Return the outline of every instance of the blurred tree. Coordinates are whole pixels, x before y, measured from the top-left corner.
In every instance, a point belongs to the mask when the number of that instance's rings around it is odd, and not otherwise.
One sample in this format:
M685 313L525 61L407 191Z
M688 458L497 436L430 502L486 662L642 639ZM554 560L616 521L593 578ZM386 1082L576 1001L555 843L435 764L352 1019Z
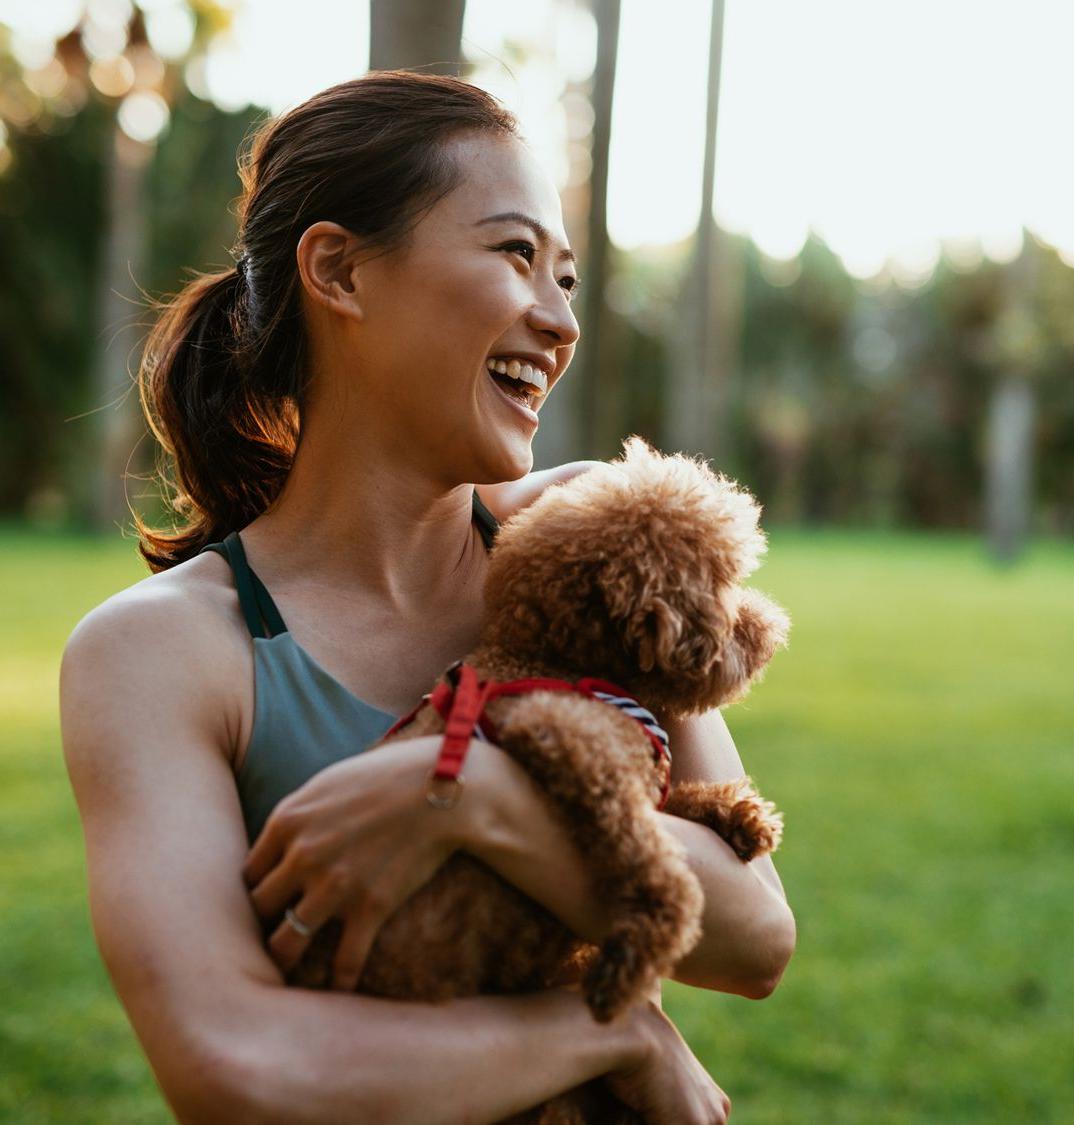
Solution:
M466 0L370 0L370 57L369 66L371 70L394 69L420 70L425 72L458 75L461 57L461 42Z
M614 456L621 450L623 386L619 367L612 360L614 344L609 335L613 324L607 312L606 289L609 276L609 242L607 230L607 195L611 122L617 61L621 0L590 0L597 29L596 63L589 95L593 113L590 155L589 193L584 267L585 283L580 292L580 321L585 331L578 344L573 386L575 408L582 425L581 439L586 457L603 458Z
M1031 522L1033 432L1035 420L1035 399L1030 378L1024 373L1013 371L997 382L991 396L986 451L985 504L987 529L990 546L997 562L1012 563L1023 550Z
M1074 534L1074 318L1070 315L1074 304L1074 271L1055 251L1033 242L1033 252L1038 256L1033 297L1033 314L1043 334L1043 348L1037 359L1035 379L1037 404L1035 429L1034 504L1040 528L1047 531Z
M1034 527L1074 533L1074 273L1054 251L1027 238L1021 267L985 262L973 270L943 259L931 279L911 286L852 280L823 241L811 237L796 262L774 262L745 240L719 231L719 241L741 265L742 332L737 376L721 414L735 446L733 463L717 448L715 460L755 490L775 520L981 528L989 452L991 389L1016 376L1027 383L1037 407L1021 413L1021 455L1033 448L1032 494ZM129 376L140 340L113 341L116 333L145 328L149 312L143 290L159 294L177 288L185 267L227 265L236 230L227 206L239 189L233 158L256 113L225 114L188 91L185 62L132 54L140 33L128 30L112 53L85 52L81 28L44 63L19 61L0 29L0 513L57 512L66 493L88 511L99 454L97 420L121 394L137 417ZM563 391L590 387L593 413L609 433L641 432L657 441L673 432L668 395L687 264L698 247L691 241L626 254L607 245L602 268L585 246L589 156L602 148L590 99L597 80L578 74L567 92L571 163L569 229L582 257L589 305L578 304L586 339L595 334L605 385L576 370ZM112 60L96 77L129 80L140 71L163 103L168 126L158 133L140 175L136 249L112 251L111 282L101 283L108 260L104 231L123 219L107 171L126 94L106 95L95 85L91 68L101 59ZM546 440L582 411L566 396L559 416L541 412ZM112 341L110 360L107 391L92 385L95 349ZM131 437L115 442L112 480L118 481L133 447ZM585 440L556 459L614 454ZM125 293L110 311L98 294ZM190 9L201 22L212 9L200 1ZM1032 262L1032 284L1011 275ZM603 219L591 227L597 240L605 239ZM615 52L605 23L603 50ZM511 60L525 63L524 43Z
M744 260L744 314L741 343L742 376L728 405L727 428L734 434L737 454L736 472L756 490L775 520L801 520L813 490L806 470L832 398L837 398L846 377L839 364L840 349L853 306L853 290L825 245L811 240L802 252L800 275L794 285L774 286L764 278L762 257L752 248L735 239ZM826 409L817 409L822 399Z
M95 59L86 53L86 42L94 30L106 33L108 9L87 9L80 25L59 46L70 72L85 71L98 93L115 107L114 123L106 157L106 191L108 210L98 284L94 398L98 405L98 450L89 509L93 525L104 531L127 517L126 475L133 459L135 470L144 466L137 453L146 429L132 386L128 366L115 346L118 326L127 321L138 290L137 276L145 276L147 262L145 178L159 138L185 88L178 66L167 66L149 44L143 12L134 7L116 39L116 53L95 52ZM201 50L205 33L215 33L229 23L229 10L203 2L195 5L196 21L190 49ZM133 345L135 367L140 357L140 340Z
M94 275L105 208L104 187L99 158L109 135L108 113L74 84L51 118L41 118L45 102L23 82L22 68L10 54L6 30L0 26L0 126L6 134L6 169L0 177L0 364L3 403L0 412L0 512L19 512L34 495L60 519L68 484L82 460L82 448L66 444L64 420L86 409L86 356L94 334Z
M104 191L106 203L103 252L100 258L95 300L96 316L93 399L98 405L94 415L97 451L91 462L89 511L93 525L103 531L126 519L125 473L144 429L126 365L115 345L119 327L130 318L137 277L144 272L145 214L142 184L155 139L135 126L136 136L123 127L114 111L110 138L105 150ZM125 49L113 56L91 60L85 53L81 26L58 43L57 52L69 74L93 85L113 106L136 89L147 95L164 67L153 67L141 11L133 10L124 29ZM134 68L133 59L140 63L141 84ZM163 109L155 107L159 118Z
M26 68L10 54L6 30L0 27L0 122L7 131L11 164L0 181L0 280L6 294L0 319L0 348L8 356L4 393L15 405L0 412L0 434L22 435L0 445L0 506L6 510L70 507L73 518L110 527L127 516L124 476L143 428L132 382L141 344L129 331L146 328L144 285L174 287L181 267L204 257L220 258L234 235L234 221L226 206L237 190L234 153L250 123L250 114L226 115L190 94L183 79L185 63L227 22L227 10L206 0L194 0L190 48L178 59L163 60L149 45L140 10L116 5L121 24L102 29L88 9L45 65ZM179 197L181 235L169 238L168 216L175 211L169 195ZM212 165L213 176L196 179L192 171ZM197 119L197 131L175 125Z
M1006 307L995 325L995 362L999 368L992 381L985 449L985 523L989 545L997 562L1012 563L1022 551L1031 525L1035 412L1036 408L1035 379L1044 345L1043 335L1031 308L1037 272L1038 255L1027 237L1018 260L1007 270Z
M723 42L724 0L711 0L706 122L700 209L693 253L682 285L681 316L671 321L673 363L668 375L667 445L715 458L726 468L732 463L731 430L727 423L727 407L730 400L730 383L737 356L741 322L740 266L736 260L734 241L724 237L713 216L715 155L718 124Z

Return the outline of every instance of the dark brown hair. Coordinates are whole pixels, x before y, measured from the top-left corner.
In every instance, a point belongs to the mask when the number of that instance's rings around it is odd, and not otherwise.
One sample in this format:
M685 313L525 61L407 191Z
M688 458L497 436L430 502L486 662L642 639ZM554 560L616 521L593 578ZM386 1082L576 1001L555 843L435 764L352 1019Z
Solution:
M260 128L238 163L243 189L239 204L238 261L232 270L199 274L166 303L148 338L138 377L142 409L162 448L158 475L166 501L179 520L171 531L151 529L134 513L140 551L154 573L189 559L205 545L247 525L277 498L293 462L309 374L296 259L297 242L309 225L322 220L338 222L381 253L403 246L423 214L462 182L464 174L444 144L461 131L478 130L518 136L518 119L488 93L455 77L399 71L377 71L330 88Z

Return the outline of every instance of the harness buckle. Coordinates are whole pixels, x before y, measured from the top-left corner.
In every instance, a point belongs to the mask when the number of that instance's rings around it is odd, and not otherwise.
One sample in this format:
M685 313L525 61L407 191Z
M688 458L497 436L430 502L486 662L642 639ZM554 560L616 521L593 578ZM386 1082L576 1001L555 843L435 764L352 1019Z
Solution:
M454 808L461 798L464 781L464 777L458 775L450 778L438 777L435 766L427 775L427 781L425 795L427 801L432 807L443 810L448 810Z

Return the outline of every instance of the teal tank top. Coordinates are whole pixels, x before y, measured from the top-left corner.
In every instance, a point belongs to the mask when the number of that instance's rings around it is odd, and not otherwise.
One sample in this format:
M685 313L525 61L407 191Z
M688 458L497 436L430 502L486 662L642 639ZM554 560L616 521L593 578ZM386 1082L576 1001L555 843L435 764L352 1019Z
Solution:
M323 768L366 749L384 735L398 718L359 699L326 671L293 639L267 589L249 566L238 532L232 532L221 542L207 544L201 551L211 550L224 556L230 564L243 615L253 640L255 703L253 724L246 755L235 778L249 843L253 843L276 804ZM486 548L491 548L499 525L496 519L473 490L473 515Z

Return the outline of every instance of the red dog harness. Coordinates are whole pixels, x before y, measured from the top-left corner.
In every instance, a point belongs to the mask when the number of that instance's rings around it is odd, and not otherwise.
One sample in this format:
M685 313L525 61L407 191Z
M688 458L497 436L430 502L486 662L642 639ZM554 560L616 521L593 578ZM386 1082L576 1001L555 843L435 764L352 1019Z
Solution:
M671 783L671 759L668 736L650 712L617 685L605 680L587 677L574 682L559 679L532 677L508 681L478 680L476 670L459 660L446 671L448 682L441 682L408 714L397 721L383 737L387 738L409 724L427 701L432 703L445 722L444 739L436 765L429 775L432 782L446 783L451 788L448 796L430 791L427 798L437 807L450 808L457 802L462 782L460 771L472 737L496 743L498 733L485 711L486 702L500 696L520 695L537 690L573 692L616 705L640 725L652 744L655 761L666 763L666 772L657 809L662 809L666 803Z

